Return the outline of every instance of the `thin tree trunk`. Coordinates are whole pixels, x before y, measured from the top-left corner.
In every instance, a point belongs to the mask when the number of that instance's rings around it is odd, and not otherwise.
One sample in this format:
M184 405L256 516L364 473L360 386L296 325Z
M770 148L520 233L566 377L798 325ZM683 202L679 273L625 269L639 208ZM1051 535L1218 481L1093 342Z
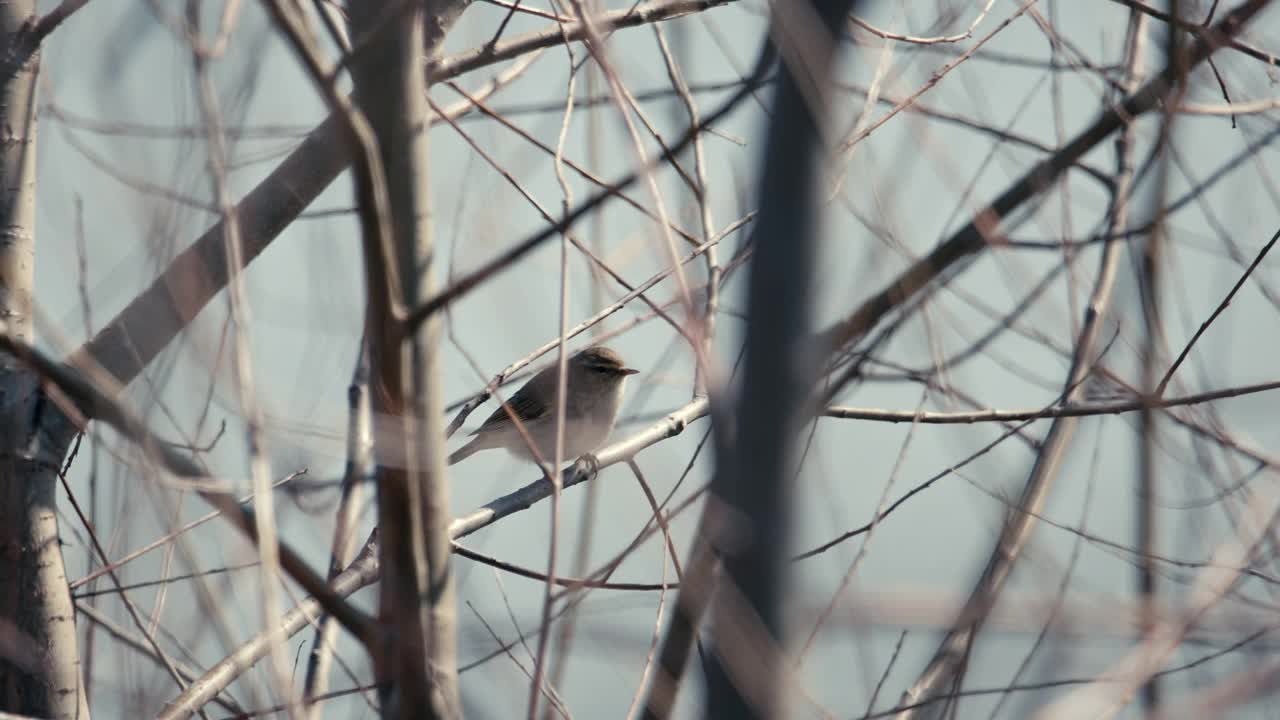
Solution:
M450 570L449 508L442 409L437 356L440 322L431 317L409 337L401 337L401 318L375 318L369 327L376 410L384 417L397 417L396 428L377 437L379 526L382 534L383 581L379 615L388 632L382 657L374 658L383 694L383 715L389 718L461 718L457 681L455 588ZM389 307L413 308L434 294L428 172L429 111L425 95L424 15L435 18L448 3L405 4L389 0L351 6L352 36L371 38L352 69L359 102L375 133L386 178L395 258L390 258L399 282L388 280L389 293L400 292ZM384 21L389 11L403 14L394 22Z
M45 399L33 374L12 357L1 357L0 362L0 510L0 632L16 639L0 657L0 711L55 718L89 718L81 681L74 613L59 543L55 503L57 471L71 432L46 432L51 421L61 425L62 416ZM5 333L30 343L34 270L36 199L36 95L39 55L33 52L19 67L14 65L12 53L22 45L20 32L35 18L35 0L0 0L0 157L0 315Z

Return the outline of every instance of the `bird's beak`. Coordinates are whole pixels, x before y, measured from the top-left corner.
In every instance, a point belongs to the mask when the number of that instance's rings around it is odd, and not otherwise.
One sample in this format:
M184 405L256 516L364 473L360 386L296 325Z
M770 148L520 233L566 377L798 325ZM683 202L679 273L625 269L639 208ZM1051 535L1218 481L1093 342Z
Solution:
M641 372L637 369L623 367L619 370L620 374L625 375L633 375Z

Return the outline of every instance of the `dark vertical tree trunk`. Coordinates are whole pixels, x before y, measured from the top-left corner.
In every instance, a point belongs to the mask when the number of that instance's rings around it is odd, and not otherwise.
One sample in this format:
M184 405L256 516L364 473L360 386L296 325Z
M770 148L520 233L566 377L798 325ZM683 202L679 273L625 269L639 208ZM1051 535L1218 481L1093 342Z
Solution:
M815 0L810 3L774 7L770 35L783 62L758 187L760 211L748 289L748 319L742 388L730 415L736 425L730 447L721 451L714 481L715 495L732 509L719 545L727 574L717 595L715 612L716 648L708 679L707 718L786 718L786 574L797 433L813 410L812 389L827 348L816 343L811 327L812 281L817 254L820 201L818 178L822 149L819 132L831 67L853 0Z

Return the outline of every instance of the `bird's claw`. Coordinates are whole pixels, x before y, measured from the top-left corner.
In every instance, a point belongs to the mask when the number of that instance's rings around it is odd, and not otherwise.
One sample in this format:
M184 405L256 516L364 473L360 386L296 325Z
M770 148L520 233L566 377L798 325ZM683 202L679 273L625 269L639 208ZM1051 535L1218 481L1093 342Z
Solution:
M575 468L577 472L588 478L593 477L599 472L600 464L599 459L592 453L585 453L576 460L575 464Z

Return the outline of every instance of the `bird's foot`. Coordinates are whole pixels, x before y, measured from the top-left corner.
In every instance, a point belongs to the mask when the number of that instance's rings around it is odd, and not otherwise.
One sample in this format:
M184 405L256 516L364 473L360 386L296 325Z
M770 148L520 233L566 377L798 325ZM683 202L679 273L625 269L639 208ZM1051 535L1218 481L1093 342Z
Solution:
M592 453L585 453L576 460L574 464L575 473L581 474L584 479L588 479L595 476L599 471L600 467L600 463L596 455Z

